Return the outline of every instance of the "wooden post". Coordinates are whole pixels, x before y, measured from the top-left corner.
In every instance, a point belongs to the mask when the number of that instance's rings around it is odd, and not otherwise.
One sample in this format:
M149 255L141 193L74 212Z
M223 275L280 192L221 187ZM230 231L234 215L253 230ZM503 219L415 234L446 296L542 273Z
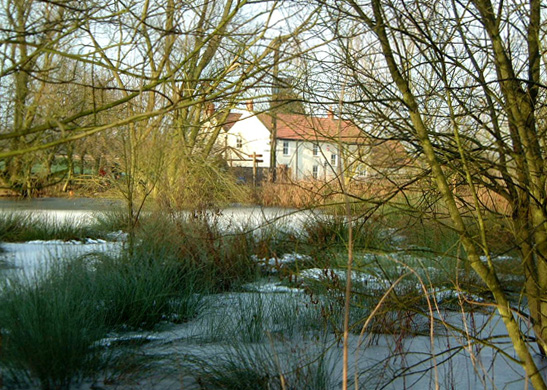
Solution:
M253 157L253 186L256 187L257 168L257 156L256 152L253 152L252 159Z

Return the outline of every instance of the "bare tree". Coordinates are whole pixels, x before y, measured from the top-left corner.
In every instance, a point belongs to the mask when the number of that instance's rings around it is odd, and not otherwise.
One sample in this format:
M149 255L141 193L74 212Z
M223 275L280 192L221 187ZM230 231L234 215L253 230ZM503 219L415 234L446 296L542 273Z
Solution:
M547 286L547 223L545 184L545 131L541 117L542 103L545 97L540 50L545 34L540 2L535 0L493 3L489 0L454 1L438 3L417 1L375 0L365 3L347 0L342 2L321 1L339 43L333 49L335 60L322 64L337 70L350 80L350 88L343 103L346 111L375 137L400 140L427 164L427 170L466 252L465 261L482 280L494 296L495 306L505 325L519 359L535 389L545 389L546 385L533 359L533 346L522 332L493 260L494 254L489 245L486 220L494 212L502 215L512 233L515 247L519 250L526 279L524 291L537 347L544 356L547 349L547 307L545 301ZM496 195L507 208L499 204L485 204L482 194Z

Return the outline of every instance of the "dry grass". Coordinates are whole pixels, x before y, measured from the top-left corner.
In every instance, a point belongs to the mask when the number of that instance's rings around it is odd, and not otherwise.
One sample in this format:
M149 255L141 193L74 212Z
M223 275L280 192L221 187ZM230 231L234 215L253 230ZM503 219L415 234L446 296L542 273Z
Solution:
M322 193L322 187L326 184L315 181L303 181L301 182L273 183L264 183L260 189L259 198L261 204L265 206L295 207L300 208L308 208L324 204L326 200L326 195Z
M327 182L319 180L311 180L293 181L273 183L267 182L263 184L258 195L260 203L265 206L272 206L306 208L321 207L343 203L343 194L339 180L334 179ZM363 182L353 181L346 186L346 190L350 195L351 198L361 201L366 201L370 199L381 199L390 196L397 188L393 185L385 181Z

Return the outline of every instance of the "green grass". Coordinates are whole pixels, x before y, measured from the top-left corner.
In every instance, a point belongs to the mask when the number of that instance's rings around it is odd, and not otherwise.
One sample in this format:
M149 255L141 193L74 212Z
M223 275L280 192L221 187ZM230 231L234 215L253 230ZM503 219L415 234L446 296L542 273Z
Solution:
M98 239L107 237L108 233L115 230L105 229L108 227L115 227L111 221L108 225L104 217L99 217L91 223L84 223L76 218L68 218L61 220L54 217L39 214L35 215L17 212L10 213L0 213L0 241L9 242L21 242L37 240L56 240L69 241L73 240L82 241L88 238Z
M111 349L101 347L98 343L108 332L131 329L151 329L160 321L182 322L194 317L201 307L202 288L197 284L193 274L176 263L152 257L89 255L81 258L69 260L51 259L48 267L35 276L4 280L0 290L0 320L3 342L0 360L3 370L9 373L6 382L15 385L19 383L31 384L39 383L43 390L66 389L85 378L92 378L102 371L112 371Z
M169 259L164 259L160 256L151 256L141 253L130 256L124 255L118 257L112 257L104 255L92 255L95 281L95 290L102 303L105 322L109 329L151 329L158 323L162 321L183 322L196 316L201 306L201 295L204 291L203 286L198 284L197 275L195 271L181 266Z
M144 253L162 253L162 258L169 258L195 271L200 284L208 286L213 291L225 291L236 288L245 283L255 280L259 275L259 266L252 256L262 245L253 233L238 227L228 232L223 230L214 216L206 215L193 216L186 214L176 215L156 214L140 226L136 238L135 252Z
M68 389L71 384L95 373L102 364L102 352L92 347L93 343L103 337L106 331L101 312L96 309L99 299L93 286L93 276L83 264L75 262L68 265L62 262L58 264L53 263L34 278L12 279L4 282L2 286L0 314L3 338L1 361L8 375L6 379L10 383L38 381L42 389Z
M418 334L427 333L426 321L422 318L429 315L428 304L437 299L440 308L461 309L456 291L466 294L475 294L485 298L489 297L477 282L460 276L462 284L456 285L458 275L443 269L441 259L437 259L439 263L428 262L416 257L402 254L368 254L364 259L360 256L356 260L353 268L350 321L350 332L360 333L364 324L368 321L367 332L387 334ZM304 271L297 280L297 285L304 288L312 301L319 302L324 319L328 321L329 327L335 333L340 333L342 329L346 282L346 271L342 263L334 269L317 269L312 273ZM424 292L424 287L429 293L429 303ZM392 285L392 290L388 292ZM379 308L375 309L380 304Z
M328 345L323 344L318 348L299 347L288 342L283 343L245 344L235 344L224 348L214 360L207 360L189 357L191 373L203 389L250 390L323 390L335 388L335 378L328 360Z
M213 303L209 310L204 312L199 325L200 334L196 336L204 342L235 343L233 342L252 343L263 342L272 337L276 340L301 335L317 336L323 334L327 331L327 323L323 315L321 304L312 304L307 296L301 293L287 294L235 293L222 297L219 302Z
M349 224L345 216L335 215L320 215L316 214L314 218L307 221L304 225L304 237L309 245L314 245L320 250L335 250L339 251L347 248L349 241ZM364 219L356 219L352 221L353 235L353 245L357 250L387 248L390 243L390 238L382 233L382 227L375 221Z
M117 209L109 211L103 212L98 212L93 214L91 222L87 228L97 234L121 231L127 231L129 223L126 211L121 209Z
M282 266L276 270L281 278L292 277L306 267L329 268L345 272L348 226L343 217L321 216L306 222L303 232L273 225L256 229L246 225L223 227L217 215L204 212L192 215L148 213L138 222L133 248L122 255L93 254L69 261L57 260L35 280L15 280L3 283L0 298L0 321L4 342L1 361L8 387L22 383L39 384L44 389L68 388L74 383L108 370L110 376L124 361L98 342L108 333L129 330L151 330L161 321L182 322L199 317L200 342L224 344L223 354L213 361L201 361L202 369L195 378L207 388L268 389L320 389L332 386L321 352L291 356L271 345L297 338L308 341L333 333L338 336L342 330L345 280L338 276L318 281L297 279L296 286L306 289L304 294L262 294L238 293L243 285L264 276L255 257L267 259L294 252L311 256L305 260ZM402 274L408 273L401 285L389 295L369 323L368 332L402 335L418 334L424 330L421 319L426 303L419 285L420 281L441 288L458 288L471 292L481 292L481 284L462 268L458 237L449 229L434 229L434 225L400 225L393 233L385 228L393 226L379 218L355 222L356 251L354 269L379 280L394 282ZM13 213L0 215L0 241L101 238L107 232L119 230L127 226L123 212L98 215L90 225L82 226L71 220L65 226L52 220L38 219ZM358 334L390 284L378 288L370 282L356 280L352 288L351 331ZM405 240L395 245L393 235L401 235ZM508 274L512 275L511 265L500 262ZM213 295L228 290L233 294ZM216 306L210 302L221 296Z

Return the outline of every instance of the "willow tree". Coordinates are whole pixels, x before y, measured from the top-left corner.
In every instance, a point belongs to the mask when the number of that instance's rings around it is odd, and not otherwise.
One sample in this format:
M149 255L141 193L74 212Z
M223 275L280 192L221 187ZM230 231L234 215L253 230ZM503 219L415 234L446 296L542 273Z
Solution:
M141 117L119 128L117 142L113 138L111 153L121 158L126 180L120 183L122 192L128 201L128 207L135 221L142 199L154 192L169 204L177 203L181 193L209 176L205 171L215 174L210 183L218 187L224 176L214 170L219 154L218 137L228 113L267 72L271 38L269 20L276 8L275 2L259 9L245 1L207 1L198 0L188 2L164 1L129 2L119 9L117 3L107 12L118 15L109 21L108 30L98 37L90 20L88 31L98 60L112 76L112 85L130 104L125 105L123 117ZM205 170L200 179L190 172L199 173L199 165ZM188 199L195 200L207 193L193 194ZM131 97L134 91L140 91L139 96ZM135 210L136 197L140 200Z
M2 169L2 177L6 185L27 194L33 192L32 171L35 165L40 161L35 154L22 156L18 151L32 149L40 149L41 145L52 141L52 134L48 131L56 125L46 125L42 131L34 131L35 127L54 120L64 112L71 112L71 102L64 100L60 94L53 94L54 89L60 90L60 86L74 79L76 70L72 61L62 54L74 42L74 32L80 28L83 20L88 19L95 8L83 2L75 6L30 0L13 1L5 0L1 2L0 15L3 27L0 33L1 50L0 75L0 88L2 97L1 128L2 154L6 157Z
M354 88L354 98L343 103L364 123L380 131L383 136L404 140L421 155L466 253L464 260L483 281L494 297L494 304L506 327L519 360L536 389L545 389L546 385L533 359L534 343L543 357L547 348L547 216L545 170L547 155L542 108L545 102L545 76L542 65L541 47L546 38L540 0L495 2L488 0L454 0L443 2L384 0L359 1L347 0L339 2L320 1L338 27L335 32L339 41L338 66ZM522 269L525 276L524 292L534 333L533 342L522 331L500 278L487 237L486 217L493 211L502 215L509 225L515 247L520 251ZM496 196L499 201L487 208L480 193ZM465 189L468 196L461 200L454 186Z
M70 156L74 147L73 142L108 129L113 129L140 120L144 117L159 115L166 110L158 110L130 117L120 114L121 110L142 94L142 90L133 89L124 95L110 82L98 82L96 75L112 70L112 64L98 57L88 36L104 39L104 32L111 32L120 13L128 13L127 9L119 8L117 2L106 0L97 1L57 2L30 0L3 0L0 4L0 18L4 24L0 34L1 49L0 66L0 88L2 99L0 131L0 155L3 185L28 195L32 192L35 180L34 172L42 161L40 153L47 151L45 159L46 173L56 149L62 147L69 158L68 180L73 166ZM135 62L122 69L126 78L146 80L146 74L135 70ZM119 42L113 45L119 51L113 50L108 54L114 56L121 54L123 44ZM153 81L142 87L145 91L158 85L158 81Z

